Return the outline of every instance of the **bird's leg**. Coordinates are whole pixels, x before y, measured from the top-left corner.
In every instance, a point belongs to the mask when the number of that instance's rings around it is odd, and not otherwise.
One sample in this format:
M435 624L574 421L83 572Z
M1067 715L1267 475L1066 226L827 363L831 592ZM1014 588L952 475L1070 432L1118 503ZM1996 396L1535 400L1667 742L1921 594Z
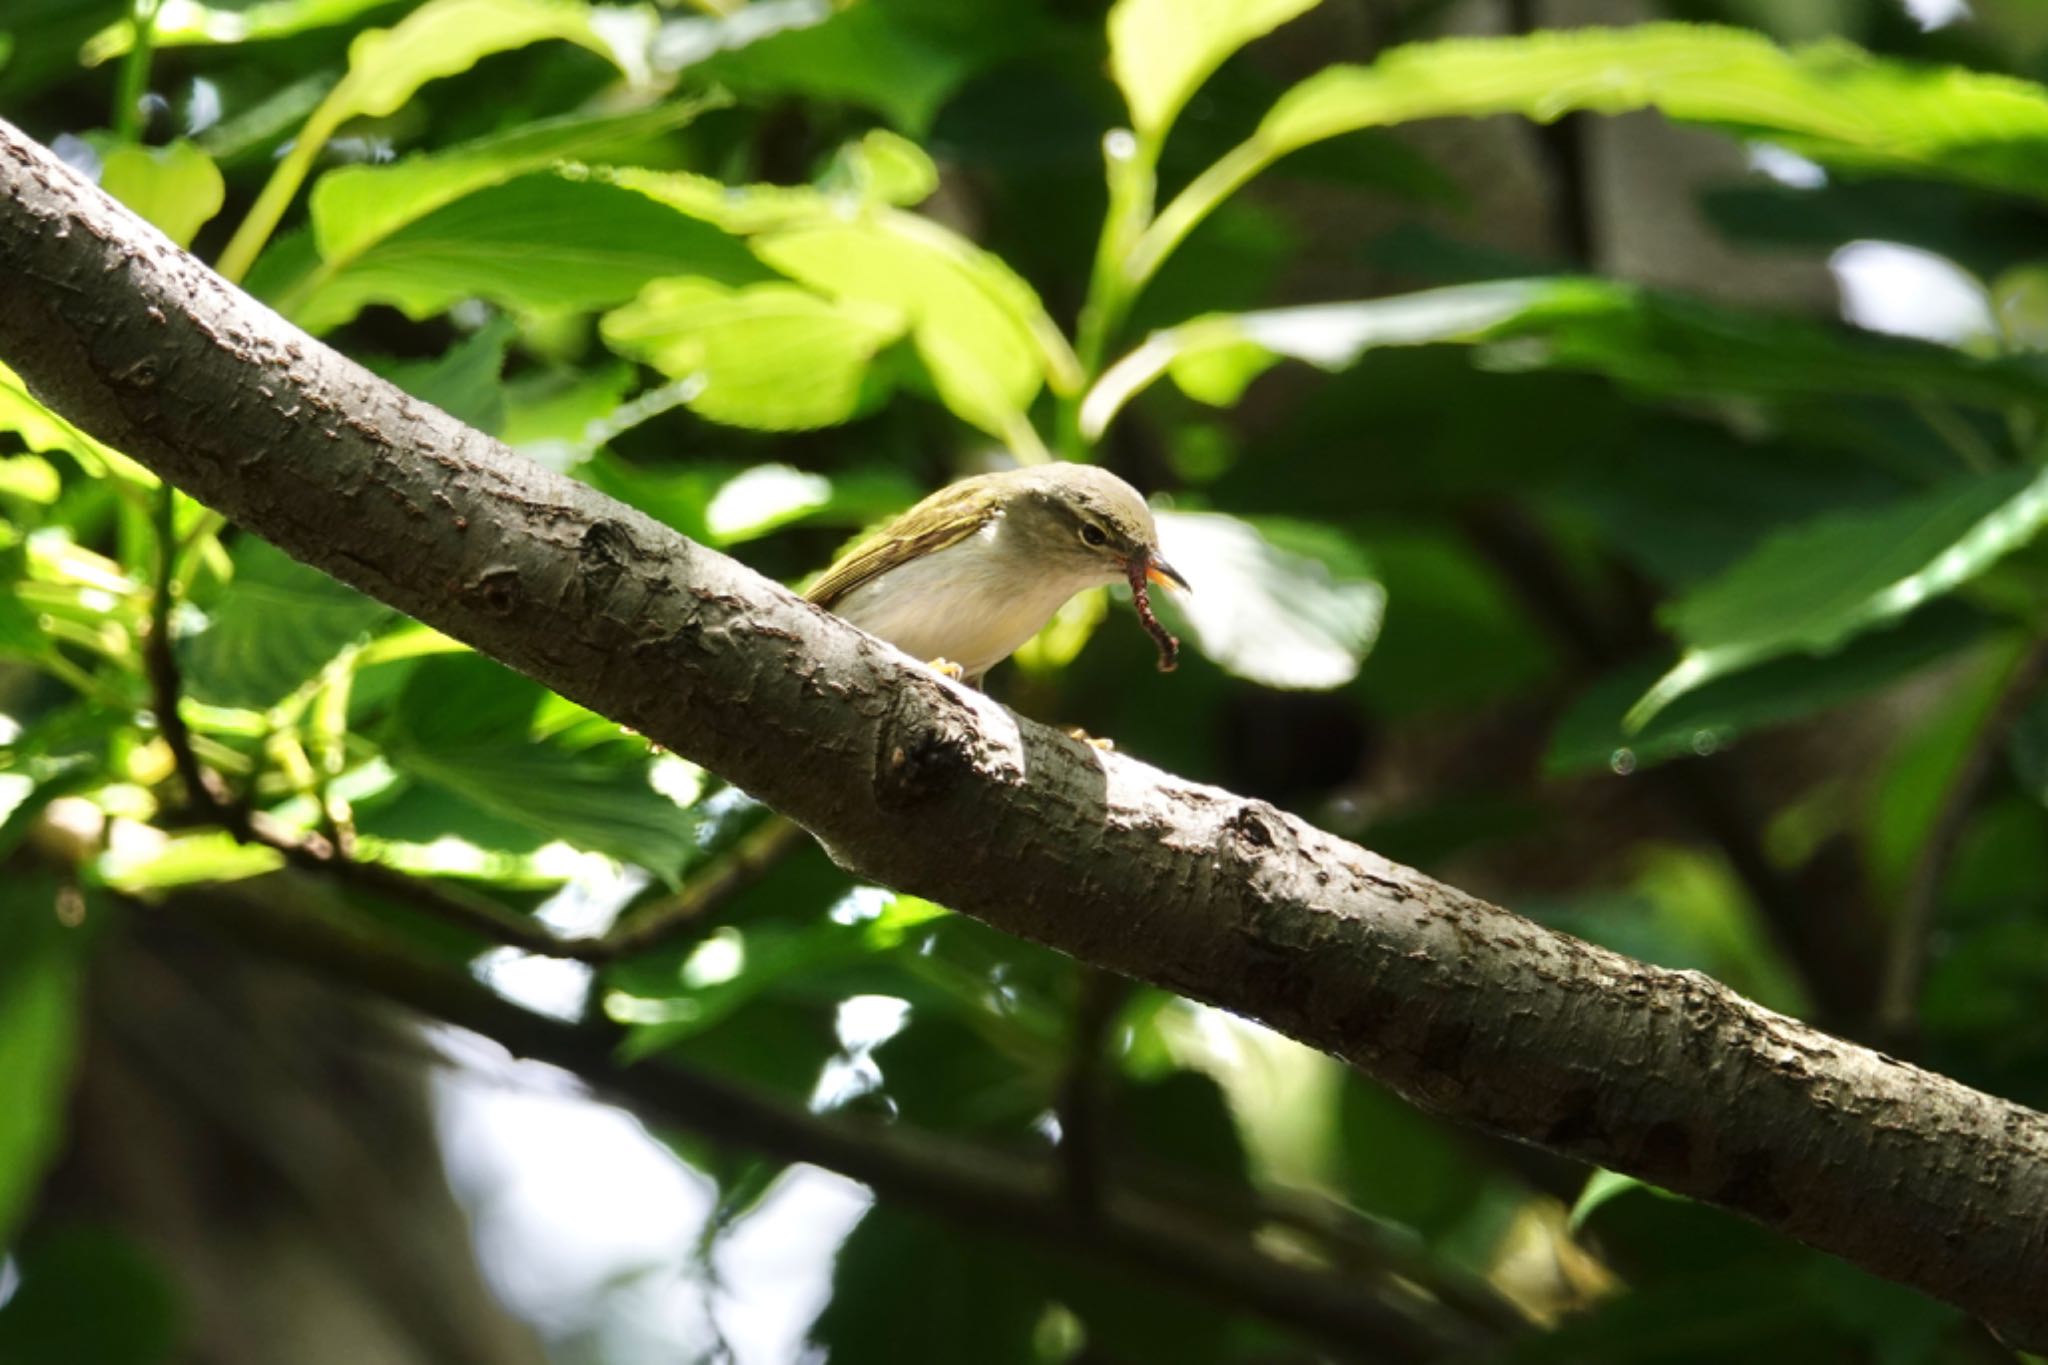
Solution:
M963 666L942 657L927 661L927 666L933 670L950 679L957 681L963 680L965 675Z
M1113 739L1092 736L1081 727L1076 726L1067 728L1065 733L1070 737L1102 752L1113 752L1115 747Z

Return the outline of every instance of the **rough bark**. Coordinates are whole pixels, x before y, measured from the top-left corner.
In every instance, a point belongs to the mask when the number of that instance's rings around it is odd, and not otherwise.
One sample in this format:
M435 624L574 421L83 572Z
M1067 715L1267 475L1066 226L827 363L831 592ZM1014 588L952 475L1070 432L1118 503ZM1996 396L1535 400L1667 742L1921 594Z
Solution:
M1698 974L1657 969L1553 932L1338 840L1270 807L1081 745L949 683L737 564L417 403L252 302L85 183L19 132L0 122L0 353L52 408L283 548L720 773L807 827L848 867L1100 966L1234 1010L1353 1063L1434 1111L1714 1202L1972 1311L2021 1346L2048 1348L2048 1118L1773 1014Z

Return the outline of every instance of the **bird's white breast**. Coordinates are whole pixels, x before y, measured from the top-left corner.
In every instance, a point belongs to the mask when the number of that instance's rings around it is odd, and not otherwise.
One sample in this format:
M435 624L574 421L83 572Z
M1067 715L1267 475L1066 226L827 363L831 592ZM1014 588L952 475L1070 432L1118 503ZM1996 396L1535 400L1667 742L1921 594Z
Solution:
M1084 588L1112 580L1111 574L1079 581L1067 576L1049 576L1019 559L1005 535L1000 516L960 542L897 567L848 592L833 608L839 615L920 660L945 659L960 665L966 678L975 679L1008 656L1034 635L1067 599Z

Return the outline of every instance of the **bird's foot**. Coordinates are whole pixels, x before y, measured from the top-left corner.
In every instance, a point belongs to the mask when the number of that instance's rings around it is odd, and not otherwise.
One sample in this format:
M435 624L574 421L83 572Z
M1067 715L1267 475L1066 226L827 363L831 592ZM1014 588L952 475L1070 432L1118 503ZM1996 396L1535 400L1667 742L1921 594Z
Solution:
M1079 726L1069 728L1066 732L1069 737L1085 744L1101 752L1113 752L1115 748L1114 741L1107 738L1093 736Z
M964 666L941 657L927 661L927 666L933 670L950 679L957 681L964 680Z

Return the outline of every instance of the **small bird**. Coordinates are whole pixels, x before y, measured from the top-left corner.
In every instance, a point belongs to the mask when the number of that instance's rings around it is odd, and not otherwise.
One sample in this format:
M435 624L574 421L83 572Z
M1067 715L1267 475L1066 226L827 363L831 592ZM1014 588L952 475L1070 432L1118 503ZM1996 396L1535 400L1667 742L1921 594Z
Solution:
M1122 580L1131 584L1139 616L1160 647L1162 671L1173 668L1178 644L1153 617L1146 591L1148 582L1187 589L1186 580L1160 556L1156 524L1144 500L1128 483L1101 468L1058 462L975 476L953 483L928 496L833 564L805 595L811 601L971 686L1038 632L1065 601L1081 591Z

